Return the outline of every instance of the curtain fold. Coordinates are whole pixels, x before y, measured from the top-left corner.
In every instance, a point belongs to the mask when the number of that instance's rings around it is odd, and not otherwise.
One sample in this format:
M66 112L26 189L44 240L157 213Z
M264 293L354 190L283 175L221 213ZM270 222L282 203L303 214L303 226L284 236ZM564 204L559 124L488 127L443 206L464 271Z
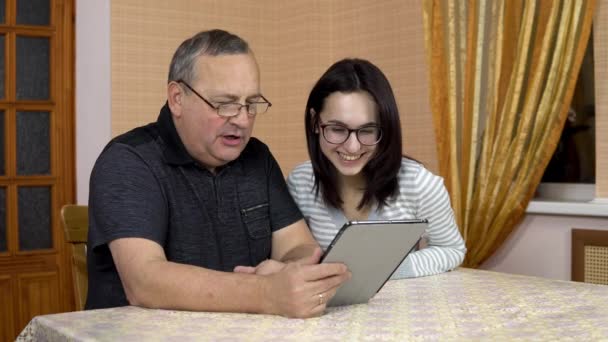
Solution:
M430 78L430 100L434 121L440 173L444 178L450 195L457 222L466 241L468 250L464 266L477 267L496 251L521 220L559 140L565 121L590 32L596 0L498 0L494 1L474 0L423 0L425 39Z

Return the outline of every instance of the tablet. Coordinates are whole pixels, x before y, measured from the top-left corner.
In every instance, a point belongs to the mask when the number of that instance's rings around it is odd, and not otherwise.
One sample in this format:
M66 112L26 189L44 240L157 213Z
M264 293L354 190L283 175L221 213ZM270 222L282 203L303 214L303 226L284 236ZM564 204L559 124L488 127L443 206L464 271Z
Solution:
M368 302L382 287L412 250L416 247L418 242L428 226L428 220L393 220L391 221L352 221L345 224L335 237L323 256L321 262L326 263L340 262L346 264L352 273L352 277L338 289L335 296L328 302L327 306L335 306L355 304Z

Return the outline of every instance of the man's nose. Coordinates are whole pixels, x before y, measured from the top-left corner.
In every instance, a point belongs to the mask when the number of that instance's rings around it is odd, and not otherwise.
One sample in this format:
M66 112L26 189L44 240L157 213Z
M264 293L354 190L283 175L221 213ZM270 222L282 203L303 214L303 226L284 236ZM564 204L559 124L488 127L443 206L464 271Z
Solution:
M239 110L238 114L232 117L231 116L229 121L231 122L231 123L240 127L244 127L248 125L253 117L249 116L247 106L242 106Z

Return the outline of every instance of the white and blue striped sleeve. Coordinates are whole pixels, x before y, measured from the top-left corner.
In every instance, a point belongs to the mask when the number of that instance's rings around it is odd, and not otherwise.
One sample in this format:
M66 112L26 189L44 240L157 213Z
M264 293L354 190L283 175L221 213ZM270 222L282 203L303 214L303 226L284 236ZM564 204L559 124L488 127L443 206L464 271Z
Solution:
M416 277L436 274L452 270L463 262L466 251L465 244L455 221L448 194L441 177L434 175L422 167L415 179L415 190L417 206L416 217L428 219L429 225L425 234L428 243L427 247L410 254L393 278Z

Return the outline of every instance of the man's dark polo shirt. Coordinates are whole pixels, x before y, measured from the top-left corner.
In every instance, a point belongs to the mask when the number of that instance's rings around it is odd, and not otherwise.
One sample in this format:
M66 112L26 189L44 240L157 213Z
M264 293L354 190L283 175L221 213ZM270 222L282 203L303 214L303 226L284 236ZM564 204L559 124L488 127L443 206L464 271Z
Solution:
M237 265L253 266L270 257L272 232L298 221L302 216L290 195L278 164L264 144L252 137L239 158L218 169L215 175L200 165L188 154L177 133L169 110L166 104L162 109L157 122L140 127L115 138L108 144L96 162L90 181L88 253L88 294L86 309L93 309L129 305L107 243L115 239L129 237L147 238L162 245L169 261L229 272Z

